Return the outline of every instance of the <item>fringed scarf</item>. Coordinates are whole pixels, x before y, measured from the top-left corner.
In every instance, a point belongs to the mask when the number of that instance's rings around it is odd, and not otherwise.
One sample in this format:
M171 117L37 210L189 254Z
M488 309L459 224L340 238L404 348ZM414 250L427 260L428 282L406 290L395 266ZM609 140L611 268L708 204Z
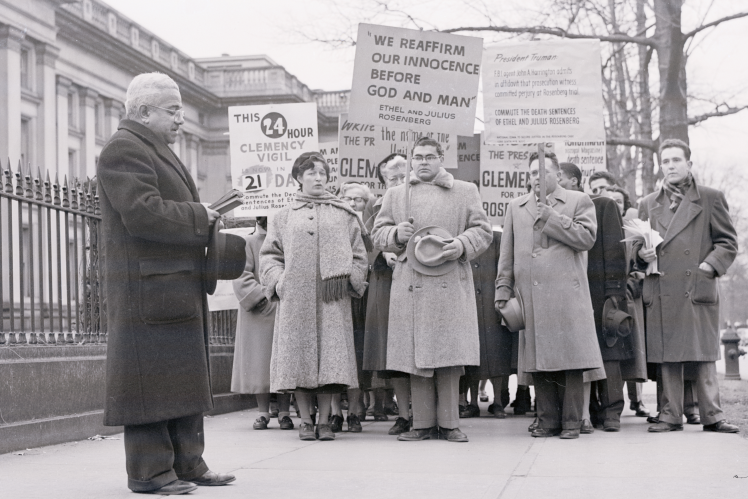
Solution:
M319 224L319 246L318 250L320 274L322 282L322 298L325 303L339 300L348 295L348 284L350 276L353 256L351 247L347 239L341 241L339 231L329 225ZM364 244L368 252L373 251L373 245L367 230L357 213L346 203L336 196L328 192L318 196L310 196L298 190L295 197L296 202L306 204L310 203L329 207L329 209L341 209L349 213L358 221L361 231Z
M674 185L666 181L663 182L662 186L671 202L669 207L671 211L675 212L689 189L693 182L693 177L690 171L685 178Z

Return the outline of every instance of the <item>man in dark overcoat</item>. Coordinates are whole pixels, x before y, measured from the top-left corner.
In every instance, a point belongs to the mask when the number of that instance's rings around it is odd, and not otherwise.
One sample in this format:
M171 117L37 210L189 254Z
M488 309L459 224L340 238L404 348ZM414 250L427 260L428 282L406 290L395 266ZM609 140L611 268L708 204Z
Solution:
M660 166L664 174L662 187L644 198L640 204L639 217L647 221L665 239L655 248L636 247L639 263L644 269L656 260L658 273L648 272L643 285L642 296L646 311L647 361L659 365L662 380L661 409L658 423L648 428L650 432L682 431L684 364L691 361L696 369L696 386L701 423L705 431L736 433L739 427L727 423L720 407L718 384L715 361L719 359L719 296L717 278L725 274L737 255L738 243L724 194L717 190L697 184L691 173L691 150L685 142L669 138L660 145Z
M234 476L212 473L201 457L204 449L203 413L213 408L209 371L209 348L207 332L207 304L202 275L203 263L211 226L220 214L201 205L195 184L188 171L167 145L174 143L184 118L180 93L175 82L161 73L137 75L128 88L126 106L127 115L101 153L97 168L102 216L104 294L107 303L109 335L108 339L104 425L123 426L128 487L135 492L169 495L186 493L200 485L222 485L234 480Z

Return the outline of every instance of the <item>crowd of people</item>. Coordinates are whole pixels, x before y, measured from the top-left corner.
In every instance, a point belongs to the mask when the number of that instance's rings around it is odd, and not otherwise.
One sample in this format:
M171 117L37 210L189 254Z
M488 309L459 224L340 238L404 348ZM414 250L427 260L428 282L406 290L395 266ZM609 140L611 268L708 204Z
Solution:
M663 184L633 207L628 194L607 171L592 174L586 194L580 169L572 163L559 163L551 152L529 157L530 192L510 201L502 229L490 225L476 184L457 180L445 169L442 145L424 136L406 154L393 154L379 161L377 174L387 193L376 198L363 183L345 183L335 195L327 190L331 170L321 153L307 152L297 158L290 173L300 186L293 202L269 218L258 217L256 231L243 240L243 274L232 282L239 308L231 390L256 396L259 415L252 428L293 429L296 412L300 440L333 440L339 431L362 432L361 420L395 420L388 432L402 442L435 439L467 443L459 419L480 416L479 399L487 403L486 379L494 386L489 413L504 419L510 407L509 376L518 375L513 415L536 414L528 429L533 437L573 439L592 431L620 432L626 382L634 414L650 419L650 433L683 430L683 423L702 424L705 431L735 433L720 408L715 362L719 357L719 296L717 282L737 256L737 238L723 193L697 183L691 172L690 147L680 140L662 140L659 153ZM105 425L123 425L129 487L132 491L166 495L187 493L199 485L225 485L235 477L210 471L204 459L203 413L211 409L203 259L206 245L219 234L219 214L201 204L189 172L169 148L184 121L179 90L167 75L139 75L128 88L127 116L101 154L98 170L102 211L103 264L109 323ZM626 238L625 221L647 220L664 240L654 247L642 240ZM641 400L641 382L657 381L657 415L651 416Z

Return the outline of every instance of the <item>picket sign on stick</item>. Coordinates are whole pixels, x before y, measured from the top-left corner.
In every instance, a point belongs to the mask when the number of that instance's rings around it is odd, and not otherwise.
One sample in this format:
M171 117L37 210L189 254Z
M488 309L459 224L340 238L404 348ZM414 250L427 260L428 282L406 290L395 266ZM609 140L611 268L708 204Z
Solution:
M408 132L408 151L406 152L408 160L406 169L405 184L405 204L406 210L405 217L407 221L411 222L410 199L410 173L412 166L413 159L412 158L413 147L411 145L411 135L412 131L410 129Z
M546 181L545 158L545 144L542 142L538 142L538 155L539 191L539 202L543 204L547 204L546 191ZM541 232L541 248L548 248L548 236Z

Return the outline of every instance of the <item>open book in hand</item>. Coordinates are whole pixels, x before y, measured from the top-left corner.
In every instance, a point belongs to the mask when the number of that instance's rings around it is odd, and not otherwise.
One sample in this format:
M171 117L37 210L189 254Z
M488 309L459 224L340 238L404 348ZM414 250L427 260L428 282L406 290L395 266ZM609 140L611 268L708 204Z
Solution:
M652 228L650 222L637 219L624 221L623 227L627 237L621 242L632 241L643 241L643 248L648 249L655 248L664 240L660 234ZM646 270L646 275L655 274L659 274L657 258L649 263Z
M208 207L216 211L217 211L222 215L234 209L243 204L243 198L244 194L236 189L232 189L225 194L218 200Z

